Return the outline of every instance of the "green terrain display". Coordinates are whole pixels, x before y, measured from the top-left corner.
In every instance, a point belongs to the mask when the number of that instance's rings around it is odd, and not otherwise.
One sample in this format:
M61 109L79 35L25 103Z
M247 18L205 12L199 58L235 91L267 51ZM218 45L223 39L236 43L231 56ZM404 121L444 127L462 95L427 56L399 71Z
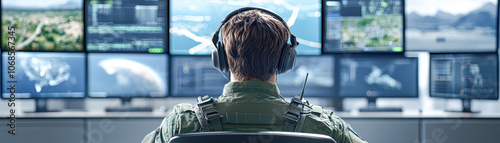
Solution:
M359 48L371 48L370 51L387 51L396 50L392 47L402 47L402 20L401 15L384 15L380 16L376 15L366 15L361 18L357 17L344 17L342 24L342 43L344 50L351 51L359 51Z
M28 51L83 51L83 13L81 9L71 10L10 10L2 9L2 49L7 51L7 37L9 36L7 28L10 27L15 27L15 38L16 36L15 44L17 50Z

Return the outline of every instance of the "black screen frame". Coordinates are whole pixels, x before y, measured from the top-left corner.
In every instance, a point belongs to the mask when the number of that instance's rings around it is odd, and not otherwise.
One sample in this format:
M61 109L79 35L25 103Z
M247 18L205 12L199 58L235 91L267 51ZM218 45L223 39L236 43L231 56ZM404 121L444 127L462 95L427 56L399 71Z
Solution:
M83 6L84 8L84 26L83 24L84 30L84 36L83 40L84 46L84 51L87 53L140 53L159 54L166 54L170 55L169 52L170 47L169 49L170 38L168 33L169 29L170 13L170 9L169 4L171 0L164 0L166 5L167 10L165 10L166 14L165 15L165 32L163 35L165 36L164 43L164 51L160 53L151 53L147 51L114 51L110 50L106 51L94 50L88 50L87 47L87 42L88 44L87 37L87 23L86 23L88 19L87 20L88 5L90 5L90 0L83 0L84 2Z
M322 13L321 19L322 23L321 38L321 48L322 54L350 54L399 54L404 55L405 52L406 54L406 19L405 6L406 8L405 0L400 0L402 5L402 13L401 11L402 17L402 46L403 50L399 52L383 51L368 51L370 52L364 51L325 51L325 46L324 42L326 41L326 27L327 23L326 20L327 16L326 11L327 8L326 3L328 1L337 1L341 2L341 0L322 0L322 9L321 13Z
M84 87L84 92L83 90L84 95L81 97L33 97L31 96L27 98L23 98L16 96L15 100L16 99L84 99L88 97L88 91L87 93L88 88L87 81L86 81L88 77L88 69L87 64L88 66L87 58L87 54L83 52L55 52L45 51L41 52L35 51L15 51L15 53L21 52L22 53L47 53L66 54L70 54L72 53L77 54L81 54L85 57L83 58L84 62L84 66L85 70L84 77L85 80L83 85ZM0 99L11 99L9 98L5 98L3 97L4 91L3 93L4 85L2 84L0 84L0 88L2 88L2 90L0 90ZM9 51L3 51L3 49L0 53L0 62L3 62L3 53L7 52ZM0 73L4 74L3 73L3 67L0 67ZM0 76L0 82L3 82L3 76L4 75ZM16 68L18 64L17 63L17 53L16 56Z
M414 81L416 81L415 87L413 87L417 90L415 91L414 95L406 96L383 96L385 95L379 96L372 96L370 97L365 95L359 94L346 94L342 95L340 91L342 90L340 79L341 67L340 62L342 59L340 56L338 59L336 65L337 66L336 71L338 79L336 80L337 82L336 84L338 89L337 92L338 98L390 98L419 98L420 93L419 88L419 61L419 57L408 57L404 55L396 54L389 54L385 53L387 54L375 54L377 55L371 54L351 54L345 57L348 58L359 58L359 57L363 58L367 57L384 58L391 58L408 59L413 60L415 61L416 75Z
M163 53L87 53L86 56L87 71L85 72L87 73L86 84L90 84L89 83L90 79L88 75L89 73L89 66L90 60L88 55L90 54L103 55L120 55L124 54L128 55L132 54L145 55L152 55L150 54L159 55L165 55L167 60L165 63L167 63L165 71L167 72L165 76L166 80L165 84L169 84L165 86L166 90L165 96L156 96L158 97L135 95L117 95L113 94L105 96L106 97L95 96L91 96L89 86L87 85L86 92L87 98L123 98L127 99L134 98L167 98L171 96L170 91L171 93L171 81L170 77L171 73L170 68L171 70L171 56L167 54Z
M472 99L491 100L498 100L499 98L499 94L500 90L499 87L500 84L498 84L500 80L499 73L499 56L497 52L493 53L492 52L484 53L486 52L481 52L473 53L470 52L466 53L430 53L429 60L429 74L428 78L429 82L428 87L428 91L429 97L441 98L450 99ZM497 76L496 80L497 86L496 91L497 89L496 96L497 97L491 98L468 98L470 96L466 96L468 97L466 98L458 98L446 96L441 96L433 94L432 95L431 87L432 81L431 83L432 75L431 73L432 69L432 55L455 55L453 54L466 55L495 55L496 59L497 59L496 66L496 76Z
M499 52L500 40L500 31L499 33L500 27L500 1L497 1L497 12L495 22L496 20L496 29L495 48L496 46L495 51L461 51L463 52L457 51L451 52L435 51L431 51L419 49L415 50L406 50L406 42L403 43L405 48L404 47L405 52L407 51L416 52L421 51L425 51L431 54L468 54L473 53L471 54L482 53L490 53L494 52L497 53ZM404 38L405 36L404 41L406 41L406 21L407 21L406 17L406 13L404 13L404 20L403 24L404 30L403 36ZM405 5L402 7L406 8L406 3L402 3ZM403 8L404 12L406 11ZM402 0L405 1L407 0ZM429 66L430 68L430 63Z

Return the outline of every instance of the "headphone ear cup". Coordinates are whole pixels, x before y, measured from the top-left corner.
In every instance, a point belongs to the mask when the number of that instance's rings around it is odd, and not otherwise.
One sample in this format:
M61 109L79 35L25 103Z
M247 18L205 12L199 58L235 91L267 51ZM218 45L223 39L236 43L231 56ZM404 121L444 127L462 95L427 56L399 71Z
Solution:
M229 68L227 60L227 58L224 46L221 41L217 42L217 48L212 50L212 59L214 68L215 68L222 72L229 72Z
M212 50L212 54L211 58L212 56L213 67L218 70L220 71L220 67L222 66L220 66L218 50L216 48Z
M277 74L282 74L292 70L294 68L297 54L295 48L291 48L293 47L289 44L286 44L282 51L277 69Z

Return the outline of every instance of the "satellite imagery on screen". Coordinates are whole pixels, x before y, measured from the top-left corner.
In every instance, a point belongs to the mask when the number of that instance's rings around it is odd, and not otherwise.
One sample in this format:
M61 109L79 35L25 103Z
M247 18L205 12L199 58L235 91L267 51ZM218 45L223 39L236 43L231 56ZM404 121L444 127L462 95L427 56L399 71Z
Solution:
M7 42L6 37L8 37L7 28L10 27L15 27L16 31L15 35L16 39L15 43L17 50L28 51L83 51L83 12L82 8L83 2L82 0L68 0L50 1L28 0L2 0L1 9L2 7L2 48L7 51Z
M192 0L188 1L184 0L172 0L170 3L170 26L169 30L170 36L170 53L174 55L207 55L211 53L213 46L211 39L219 24L225 17L229 13L239 8L249 6L266 8L275 12L281 16L287 23L300 44L297 48L298 55L317 55L321 54L320 33L321 27L321 5L320 0L276 0L272 1L252 0Z
M16 93L16 98L37 98L84 97L85 95L85 53L66 53L44 52L16 52L15 80L17 80ZM2 64L2 72L3 78L2 85L8 85L8 68L9 64ZM4 86L3 93L3 97L7 98L9 95L9 90ZM9 58L8 52L4 52L2 57L5 62Z
M355 17L348 16L344 17L342 27L343 41L343 49L355 51L362 49L364 50L389 51L393 50L393 47L402 47L402 27L401 2L397 0L390 0L386 2L375 3L373 0L362 2L361 7L365 8L361 17ZM400 51L399 49L394 51Z
M88 68L89 97L161 97L166 96L168 84L167 74L167 56L164 54L120 54L112 53L114 54L102 53L93 53L88 55L88 62L89 70Z

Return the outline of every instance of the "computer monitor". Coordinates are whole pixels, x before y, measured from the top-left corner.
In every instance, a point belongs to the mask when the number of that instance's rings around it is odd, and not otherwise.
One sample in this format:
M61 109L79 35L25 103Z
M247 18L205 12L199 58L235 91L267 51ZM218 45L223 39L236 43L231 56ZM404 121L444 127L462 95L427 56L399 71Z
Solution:
M470 99L490 99L494 100L498 99L498 57L497 53L473 54L430 54L431 61L430 64L430 96L435 97L459 99L462 99L463 103L463 112L471 112L470 105Z
M15 52L15 54L9 54L10 51L3 51L2 56L2 98L10 98L11 93L9 87L15 87L15 93L14 95L16 99L36 99L36 111L42 112L46 111L46 98L85 98L85 80L86 76L85 57L85 53L77 53L33 52ZM15 57L15 60L9 60L9 57ZM15 62L13 66L8 63L10 62Z
M85 0L86 13L86 45L87 51L94 52L139 52L162 53L166 50L167 32L166 26L167 14L167 0Z
M168 93L168 66L167 68L168 59L166 54L151 54L129 53L130 54L122 53L88 53L88 87L89 85L88 93L89 97L102 97L121 98L125 102L130 102L129 100L134 97L166 97Z
M487 52L495 52L497 48L497 44L498 2L497 0L484 0L480 1L474 0L446 1L424 0L406 0L406 47L407 51L428 51L432 53Z
M203 0L170 0L170 26L169 30L170 38L170 53L173 55L209 55L214 47L211 40L213 35L221 21L231 12L239 8L249 6L266 8L275 12L281 16L287 23L300 44L297 48L298 55L317 55L321 54L321 4L321 0L263 0L227 0L223 1Z
M406 57L402 55L351 55L347 57L343 57L339 59L340 73L339 71L340 84L339 95L344 98L357 97L368 98L368 107L376 107L375 102L376 98L386 97L390 98L399 97L411 97L415 98L418 97L418 58Z
M217 97L221 95L225 84L229 82L226 79L223 74L213 67L212 60L210 56L172 56L171 69L172 67L171 80L171 92L172 96L177 97L193 97L208 95L213 97Z
M323 52L328 53L363 52L368 53L403 53L404 35L403 17L404 1L402 0L325 0L323 12L324 12L324 44Z
M309 73L309 74L304 92L304 97L325 97L330 98L334 97L335 90L334 85L334 56L330 55L324 55L320 56L298 56L296 60L296 64L293 70L287 73L283 74L279 74L277 77L277 83L281 95L285 97L292 97L296 95L300 96L304 82L306 74Z
M7 37L9 37L8 29L14 28L16 50L27 51L83 51L83 0L48 1L24 0L1 0L1 15L2 47L3 50L8 50L8 42Z

